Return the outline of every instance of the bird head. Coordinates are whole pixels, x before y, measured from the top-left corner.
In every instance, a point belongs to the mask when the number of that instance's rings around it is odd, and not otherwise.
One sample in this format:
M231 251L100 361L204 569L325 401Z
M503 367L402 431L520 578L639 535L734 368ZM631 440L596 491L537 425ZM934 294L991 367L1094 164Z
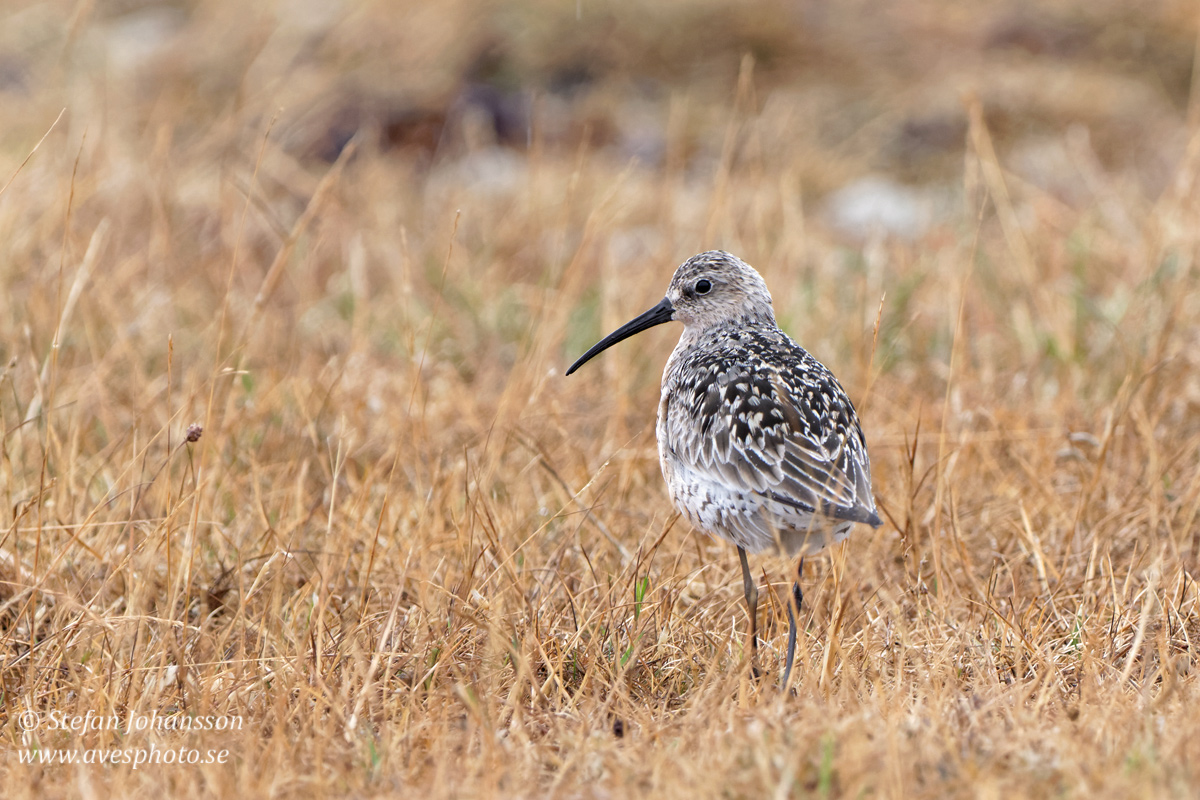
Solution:
M570 367L566 374L570 375L588 360L614 344L651 327L671 321L681 321L685 327L685 336L710 328L727 324L775 322L769 290L758 272L735 256L723 251L708 251L691 257L677 268L663 300L653 307L611 333L591 348Z

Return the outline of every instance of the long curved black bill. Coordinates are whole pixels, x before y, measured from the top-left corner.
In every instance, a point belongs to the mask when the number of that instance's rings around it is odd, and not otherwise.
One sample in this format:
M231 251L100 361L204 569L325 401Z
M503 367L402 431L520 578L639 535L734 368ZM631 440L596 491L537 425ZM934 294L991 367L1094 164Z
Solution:
M611 333L587 351L567 370L566 375L570 375L586 362L607 348L648 328L671 321L674 310L668 298L664 298L661 302Z

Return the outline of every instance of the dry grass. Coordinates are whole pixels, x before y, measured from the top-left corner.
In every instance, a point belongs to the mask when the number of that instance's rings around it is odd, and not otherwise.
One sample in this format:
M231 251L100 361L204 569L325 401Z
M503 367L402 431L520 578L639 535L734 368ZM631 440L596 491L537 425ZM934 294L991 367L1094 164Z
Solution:
M1085 38L1026 47L1022 38L1060 29L998 13L982 21L931 2L901 4L883 21L846 9L798 25L787 5L761 1L750 16L719 3L672 7L641 25L634 5L575 9L531 2L517 10L464 1L396 10L367 5L322 20L217 0L163 11L50 4L0 12L0 181L0 276L6 297L0 321L0 674L3 795L10 797L99 796L868 796L1191 797L1200 791L1196 558L1200 551L1200 282L1195 185L1200 149L1187 122L1192 20L1169 4L1119 24L1163 37L1144 60L1123 60L1101 10L1071 20ZM861 409L884 525L809 563L795 697L751 679L741 649L744 612L735 552L680 525L665 499L652 436L659 373L676 332L648 332L565 380L562 368L596 338L659 299L675 263L711 245L736 251L767 276L783 326L838 373ZM821 193L870 168L925 176L957 209L916 238L837 239L820 210ZM580 66L594 66L580 90L536 95L532 141L504 142L504 128L454 104L464 74L500 87ZM21 713L240 715L242 731L177 733L21 731ZM229 763L197 766L27 766L18 759L31 748L137 748L151 745L231 750ZM767 668L776 675L784 642L783 562L760 560ZM1042 181L1018 164L1033 151L1061 153L1069 169ZM702 30L706 59L687 45Z

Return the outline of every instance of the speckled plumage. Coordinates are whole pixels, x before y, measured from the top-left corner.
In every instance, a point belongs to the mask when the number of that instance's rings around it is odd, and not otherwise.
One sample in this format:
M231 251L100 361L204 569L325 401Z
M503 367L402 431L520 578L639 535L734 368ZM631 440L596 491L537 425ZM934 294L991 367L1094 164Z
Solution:
M751 304L723 304L732 314L702 314L688 324L664 371L656 431L662 468L673 502L695 527L756 553L776 547L788 555L806 555L846 537L855 522L880 525L870 487L870 467L865 442L852 404L833 374L776 326L766 285L752 268L727 253L713 252L693 257L678 270L668 295L680 295L675 308L703 299L716 303L719 292L752 297ZM696 298L693 284L704 277L714 284L706 298Z
M600 351L648 327L672 320L683 322L684 330L664 369L656 429L661 466L673 502L695 527L739 547L754 647L756 595L744 554L772 549L800 558L846 537L855 523L880 526L872 493L868 451L853 405L832 373L777 327L766 283L755 270L728 252L710 251L689 258L676 271L663 301L590 348L568 371L568 375ZM795 620L790 607L789 651L784 683L790 671L795 642ZM801 599L798 581L793 590L797 610Z

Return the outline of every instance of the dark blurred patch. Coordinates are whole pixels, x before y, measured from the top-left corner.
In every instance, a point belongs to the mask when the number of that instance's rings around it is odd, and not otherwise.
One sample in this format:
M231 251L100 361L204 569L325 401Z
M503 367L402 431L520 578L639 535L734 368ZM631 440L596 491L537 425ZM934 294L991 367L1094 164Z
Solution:
M582 61L575 61L559 67L552 71L547 82L547 88L552 93L569 97L577 94L587 89L596 81L597 75L594 66Z
M28 65L21 59L12 55L0 55L0 92L10 92L24 94L28 93Z
M494 85L483 83L468 83L462 90L451 106L449 119L461 129L468 119L483 127L476 132L500 144L522 146L527 145L530 135L530 106L528 93L518 90L502 89Z
M961 156L967 132L966 115L961 113L956 115L944 114L911 117L900 124L893 138L884 148L884 157L900 178L914 180L943 172L961 170Z
M291 149L302 157L318 159L330 163L337 159L343 149L360 130L376 130L381 147L419 152L432 152L437 144L445 123L446 109L397 100L389 101L352 95L343 98L329 110L312 112L292 137Z
M984 44L985 49L1015 49L1038 55L1066 58L1082 51L1091 37L1082 25L1062 22L1037 17L1024 13L1003 16L985 35Z

